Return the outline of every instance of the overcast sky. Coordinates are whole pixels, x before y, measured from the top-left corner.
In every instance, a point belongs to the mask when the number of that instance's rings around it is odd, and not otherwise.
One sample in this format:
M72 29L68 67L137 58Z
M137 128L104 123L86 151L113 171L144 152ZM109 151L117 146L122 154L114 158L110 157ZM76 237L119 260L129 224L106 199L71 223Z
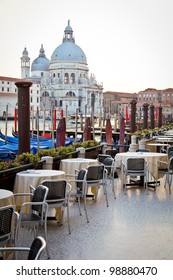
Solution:
M16 77L20 77L20 59L24 47L26 47L32 62L39 54L39 50L42 44L43 44L47 58L50 58L56 47L61 44L65 28L69 20L75 36L76 44L80 46L86 55L90 73L94 73L98 82L103 82L104 91L138 92L149 87L159 89L163 89L173 87L173 22L172 18L173 12L173 0L89 0L85 1L79 0L10 0L0 0L0 76Z

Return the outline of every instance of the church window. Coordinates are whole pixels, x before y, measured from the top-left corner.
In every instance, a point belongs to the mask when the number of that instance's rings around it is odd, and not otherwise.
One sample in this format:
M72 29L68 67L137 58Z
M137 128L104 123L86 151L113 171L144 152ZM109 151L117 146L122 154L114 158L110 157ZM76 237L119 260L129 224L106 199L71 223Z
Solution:
M4 87L2 87L2 91L4 91Z
M30 102L31 100L31 104L33 100L31 96Z
M39 103L39 98L37 96L37 103Z
M64 78L64 83L67 84L69 83L69 74L67 73L65 73Z
M9 92L9 88L7 88L7 92Z
M60 77L60 73L58 73L58 79Z
M71 83L74 84L75 82L75 74L73 72L71 75Z
M43 77L43 72L41 72L41 77Z
M44 91L42 95L44 97L48 97L49 95L50 94L46 91Z
M63 103L61 99L59 104L61 108L63 105Z
M70 91L66 93L66 96L69 97L75 97L75 93L71 91Z

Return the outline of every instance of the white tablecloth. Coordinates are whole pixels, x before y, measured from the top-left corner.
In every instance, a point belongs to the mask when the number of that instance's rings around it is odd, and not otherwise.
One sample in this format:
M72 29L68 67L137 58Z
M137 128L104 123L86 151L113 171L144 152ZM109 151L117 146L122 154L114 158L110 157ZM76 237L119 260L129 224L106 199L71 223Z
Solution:
M33 170L23 171L16 174L16 176L14 186L14 193L29 193L30 191L30 185L34 186L32 187L37 187L43 180L52 179L63 179L65 178L65 174L63 171L55 170L46 170L42 169L44 170ZM26 201L26 196L25 198L21 197L18 197L16 200L16 205L19 206L25 201Z
M9 205L14 205L14 197L13 192L9 191L10 190L0 189L0 207L1 207Z
M78 158L69 158L71 159L67 159L61 160L60 169L64 171L67 174L75 174L75 169L77 169L79 170L83 168L87 168L90 165L97 165L98 163L99 162L95 159Z
M156 179L162 176L159 172L158 174L158 162L159 160L168 162L168 158L167 154L161 153L143 152L128 152L124 153L118 153L116 156L116 166L120 165L121 166L123 161L126 166L127 159L130 158L145 158L145 161L146 159L148 169L154 178Z

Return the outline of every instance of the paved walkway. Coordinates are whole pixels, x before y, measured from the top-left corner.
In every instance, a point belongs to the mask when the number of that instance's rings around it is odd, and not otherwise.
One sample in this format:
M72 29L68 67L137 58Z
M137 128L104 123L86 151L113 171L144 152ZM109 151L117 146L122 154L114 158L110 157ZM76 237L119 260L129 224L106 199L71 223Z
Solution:
M101 189L98 196L98 200L96 203L89 197L87 201L89 218L90 222L88 224L83 210L83 216L79 216L78 205L74 201L70 203L70 213L71 233L69 236L65 214L65 224L59 227L56 221L48 221L48 243L51 259L70 260L123 260L173 260L173 195L168 194L168 189L164 190L163 181L156 191L150 190L148 196L142 187L129 190L125 196L122 190L120 182L118 180L116 192L117 197L115 200L110 185L108 188L109 207L107 209L105 198ZM24 231L24 235L23 246L31 244L31 231Z

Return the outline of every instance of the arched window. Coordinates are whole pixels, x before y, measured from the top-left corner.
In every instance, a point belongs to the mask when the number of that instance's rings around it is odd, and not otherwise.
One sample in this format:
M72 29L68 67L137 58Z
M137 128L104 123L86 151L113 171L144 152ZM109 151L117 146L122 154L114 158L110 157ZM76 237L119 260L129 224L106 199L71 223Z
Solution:
M64 78L64 83L67 84L69 83L69 74L67 73L65 73Z
M70 91L66 93L66 96L69 97L75 97L75 93L71 91Z
M75 82L75 74L73 72L71 75L71 83L74 84Z
M44 91L42 95L42 97L49 97L49 93L46 91Z

